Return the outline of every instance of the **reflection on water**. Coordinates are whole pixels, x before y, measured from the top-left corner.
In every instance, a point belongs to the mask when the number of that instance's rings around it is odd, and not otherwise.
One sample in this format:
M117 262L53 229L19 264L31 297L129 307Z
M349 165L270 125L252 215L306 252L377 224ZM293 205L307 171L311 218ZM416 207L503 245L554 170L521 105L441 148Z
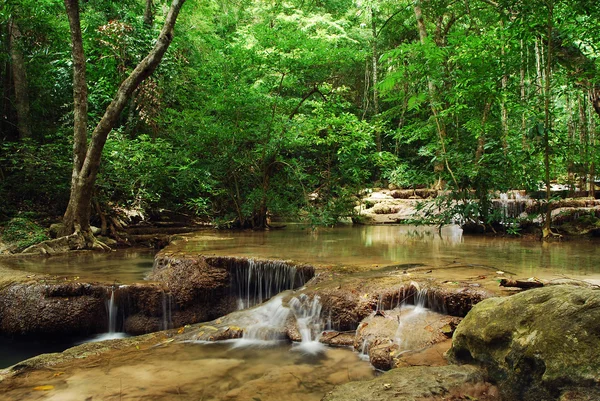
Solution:
M170 344L165 347L140 350L135 349L96 361L84 361L68 368L37 372L12 384L10 390L0 391L0 400L13 400L17 399L74 401L87 400L208 400L318 401L337 384L372 378L374 374L372 367L358 358L357 354L347 349L329 349L318 357L304 355L290 351L290 344L266 348L241 348L231 349L231 345L226 343L190 344ZM39 385L54 386L50 391L36 391L32 389ZM58 370L64 373L55 375Z
M555 278L563 275L600 281L600 242L589 240L547 243L509 238L498 238L462 235L462 230L456 226L446 226L439 233L436 228L400 225L372 226L346 226L313 230L300 225L290 224L284 229L263 232L203 230L186 236L166 249L226 256L239 256L290 260L323 266L345 266L370 269L393 265L425 265L433 267L479 266L491 271L500 270L523 277ZM14 268L34 272L108 282L130 283L142 281L152 267L154 251L129 249L109 253L87 252L44 258L0 259L0 266Z
M492 272L499 270L525 277L554 278L566 275L570 277L600 280L600 251L599 242L590 240L547 243L510 238L497 238L462 235L462 230L456 226L445 226L440 232L435 228L400 225L372 226L348 226L313 230L297 225L289 225L285 229L262 232L243 231L229 232L207 230L192 234L167 249L209 254L284 259L289 259L324 266L347 266L373 269L378 267L402 264L423 264L434 267L483 266Z
M0 266L41 274L48 274L71 278L78 277L82 280L127 283L141 282L152 269L156 251L148 249L122 249L111 252L78 252L47 257L0 258Z

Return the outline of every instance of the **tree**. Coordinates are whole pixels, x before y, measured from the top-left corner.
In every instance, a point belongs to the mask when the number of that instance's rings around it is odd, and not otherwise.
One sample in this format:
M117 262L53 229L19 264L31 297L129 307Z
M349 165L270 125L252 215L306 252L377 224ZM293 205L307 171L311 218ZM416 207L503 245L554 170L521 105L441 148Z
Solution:
M87 129L88 119L88 97L86 77L86 64L84 52L78 0L64 0L70 27L72 48L73 75L74 123L73 166L69 203L63 219L63 227L60 233L65 236L74 235L74 246L78 248L104 247L94 237L90 229L91 199L104 145L110 132L115 126L123 110L134 92L141 82L152 74L159 64L173 39L173 31L177 18L185 0L173 0L156 43L152 49L121 84L111 103L94 129L88 145Z
M14 84L15 98L15 106L17 114L17 126L20 139L31 138L30 110L25 63L21 47L21 32L17 23L13 18L8 22L8 40L12 64L12 72Z

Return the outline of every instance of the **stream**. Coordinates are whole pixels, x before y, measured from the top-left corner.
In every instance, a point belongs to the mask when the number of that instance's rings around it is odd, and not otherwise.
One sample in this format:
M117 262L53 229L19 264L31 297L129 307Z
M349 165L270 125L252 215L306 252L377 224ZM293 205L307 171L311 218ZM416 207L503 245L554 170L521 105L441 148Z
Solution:
M347 348L324 347L313 335L326 329L318 300L299 297L291 300L287 308L282 308L279 296L247 312L258 323L245 331L242 339L215 343L191 342L131 350L95 360L73 362L65 372L38 370L28 377L19 379L9 393L0 394L0 400L159 399L185 400L192 396L204 400L280 400L283 393L286 400L318 400L337 384L374 377L374 369L359 353ZM299 225L290 225L284 229L266 232L205 230L182 236L167 248L166 252L283 260L291 260L341 272L381 272L422 268L433 276L447 280L473 275L473 269L522 278L535 277L551 280L565 277L600 284L600 249L594 241L559 242L550 244L517 239L463 236L459 227L446 227L440 232L433 228L405 226L349 226L312 230ZM0 258L0 266L40 274L46 273L72 280L88 280L124 284L142 282L153 266L154 252L145 250L120 250L108 254L86 253L44 258ZM75 344L96 338L73 338L57 343L34 342L0 337L0 369L40 353L61 351ZM396 335L398 344L408 344L412 339L408 325L426 318L419 306L401 310L399 306L387 315L400 322ZM287 316L295 316L303 342L293 344L282 340L279 334Z

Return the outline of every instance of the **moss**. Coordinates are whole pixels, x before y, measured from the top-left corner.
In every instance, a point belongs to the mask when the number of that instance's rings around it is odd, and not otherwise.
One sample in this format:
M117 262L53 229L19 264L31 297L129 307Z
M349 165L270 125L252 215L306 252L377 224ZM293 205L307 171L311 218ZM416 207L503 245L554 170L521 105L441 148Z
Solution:
M35 222L25 217L16 217L8 221L0 231L0 235L3 241L11 244L11 248L15 251L21 251L30 246L48 239L49 238L45 230Z

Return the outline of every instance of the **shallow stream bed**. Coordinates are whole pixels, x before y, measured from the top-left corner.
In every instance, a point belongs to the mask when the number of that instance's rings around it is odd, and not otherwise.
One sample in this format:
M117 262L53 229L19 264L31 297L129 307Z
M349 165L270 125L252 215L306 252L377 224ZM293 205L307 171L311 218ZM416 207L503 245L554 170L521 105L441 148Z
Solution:
M233 343L220 342L209 344L185 343L181 344L169 343L154 348L132 347L128 351L70 362L67 366L55 366L50 370L39 370L12 380L9 388L0 384L0 400L59 400L63 401L98 400L205 400L318 401L336 385L352 381L374 378L374 371L368 362L361 361L356 353L344 348L328 348L324 353L314 356L291 350L290 344L285 342L278 346L233 348Z

